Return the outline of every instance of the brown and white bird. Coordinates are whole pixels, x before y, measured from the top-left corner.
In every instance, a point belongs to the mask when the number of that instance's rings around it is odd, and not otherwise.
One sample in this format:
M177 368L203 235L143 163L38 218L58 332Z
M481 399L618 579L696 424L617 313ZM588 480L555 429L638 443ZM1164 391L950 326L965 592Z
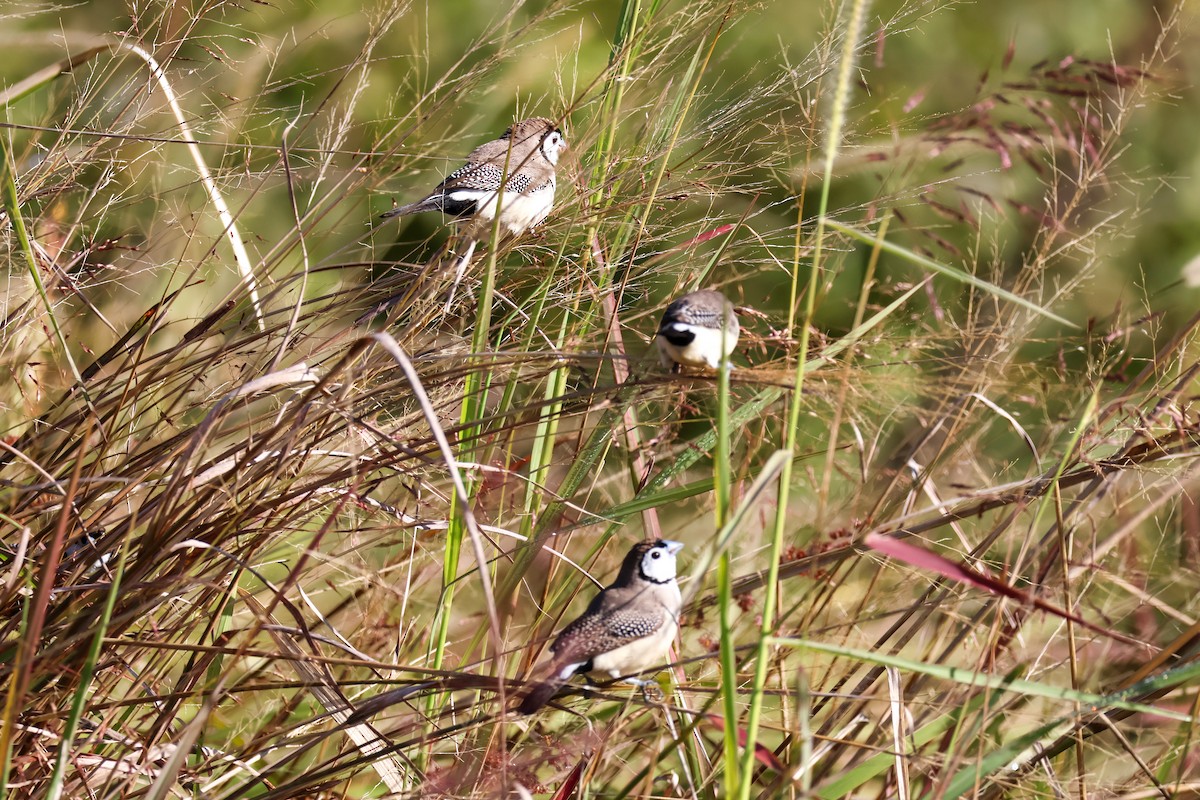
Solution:
M663 366L677 372L681 366L707 366L716 370L735 349L739 336L739 322L731 302L720 292L713 290L699 290L685 295L670 303L663 314L656 336L656 343Z
M556 166L560 155L567 147L563 131L551 120L538 117L516 122L499 138L479 146L468 155L466 162L447 177L428 195L419 201L392 209L382 215L383 219L431 211L439 211L465 227L466 246L457 259L455 277L444 309L449 311L478 242L488 237L495 222L506 235L516 236L541 223L552 211L556 186Z
M676 555L684 545L679 541L658 540L636 544L625 557L616 580L593 599L584 613L561 632L551 646L550 677L532 688L517 708L521 714L531 714L545 705L569 678L576 674L592 672L606 673L614 679L635 674L663 663L676 634L682 601L676 578ZM631 683L644 683L626 677Z
M499 138L479 146L467 156L466 163L454 171L423 199L391 210L382 215L384 219L430 211L438 211L468 225L472 238L486 237L498 215L503 232L515 236L542 222L552 210L556 185L556 166L560 155L567 147L563 131L553 121L543 118L530 118L515 123ZM497 215L497 201L502 207Z

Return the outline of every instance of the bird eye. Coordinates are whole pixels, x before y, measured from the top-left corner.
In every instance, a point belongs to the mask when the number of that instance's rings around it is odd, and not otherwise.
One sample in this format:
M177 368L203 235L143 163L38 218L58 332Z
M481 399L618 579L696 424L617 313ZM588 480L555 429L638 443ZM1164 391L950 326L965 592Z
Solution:
M661 552L657 551L653 551L655 552L652 552L652 558L653 558L657 559L661 557Z

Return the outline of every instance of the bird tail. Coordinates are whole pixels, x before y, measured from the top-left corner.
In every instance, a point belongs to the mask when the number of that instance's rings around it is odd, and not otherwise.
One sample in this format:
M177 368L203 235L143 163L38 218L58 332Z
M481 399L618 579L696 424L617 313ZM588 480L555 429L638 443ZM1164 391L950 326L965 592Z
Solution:
M533 714L543 707L557 692L563 686L563 681L555 678L533 685L517 707L518 713L525 715Z
M379 219L387 219L419 213L440 208L437 204L430 202L429 197L420 201L396 207L382 214Z

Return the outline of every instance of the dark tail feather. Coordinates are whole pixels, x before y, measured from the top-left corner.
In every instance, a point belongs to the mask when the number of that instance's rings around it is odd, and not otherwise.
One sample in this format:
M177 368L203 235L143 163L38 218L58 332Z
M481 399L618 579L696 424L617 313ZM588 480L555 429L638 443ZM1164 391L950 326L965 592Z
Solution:
M423 212L431 209L426 205L427 201L423 200L416 203L412 203L394 208L380 215L380 219L386 219Z
M394 208L382 214L380 218L385 219L431 211L438 211L448 217L457 218L469 217L477 212L479 196L466 199L458 198L438 191L419 201Z
M526 715L533 714L543 707L557 692L564 683L558 680L549 680L533 686L517 708L518 713Z

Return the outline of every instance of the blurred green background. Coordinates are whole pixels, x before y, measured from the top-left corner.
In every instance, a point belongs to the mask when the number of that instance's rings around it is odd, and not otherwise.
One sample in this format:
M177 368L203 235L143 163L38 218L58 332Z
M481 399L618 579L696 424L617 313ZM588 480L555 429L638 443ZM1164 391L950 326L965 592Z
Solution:
M318 258L337 260L360 243L376 213L429 187L470 148L504 128L515 114L564 114L577 156L576 197L582 197L596 136L596 81L608 61L621 4L613 2L543 3L446 2L397 4L344 2L132 5L102 0L70 6L10 2L0 13L8 48L0 79L9 86L101 34L131 34L154 43L198 137L240 212L253 251L263 255L295 224L286 209L277 151L289 121L298 184L324 169L356 169L363 173L309 243ZM1189 316L1200 295L1181 275L1197 251L1195 152L1195 10L1185 5L1161 44L1157 37L1175 7L1164 2L874 3L870 29L887 33L864 45L859 63L860 93L851 100L844 163L831 195L834 210L890 195L915 208L920 187L944 179L946 169L985 192L1037 206L1047 175L977 152L965 167L922 147L876 163L855 161L855 153L886 152L989 97L1017 94L1038 66L1086 59L1139 67L1159 45L1169 56L1153 68L1152 97L1139 96L1109 173L1113 195L1077 221L1079 233L1106 222L1090 243L1085 282L1059 312L1076 319L1107 316L1122 308ZM711 146L698 157L702 166L735 165L712 198L691 198L672 218L677 243L740 216L755 195L752 224L786 261L794 217L786 199L808 180L805 209L811 216L818 182L807 161L817 162L829 100L815 79L830 54L817 33L829 30L838 8L830 3L769 2L733 5L681 134L684 143L703 143L716 117L763 133L740 138L738 153ZM66 218L93 192L116 201L84 207L78 221L89 238L118 237L141 246L138 268L181 256L176 224L206 211L182 145L112 140L92 142L125 166L113 175L98 164L78 169L76 186L46 187L41 202L67 202ZM127 57L95 60L5 109L8 122L178 139L178 128L159 103L125 105L131 87L146 79L145 70ZM1011 207L1004 208L980 253L973 235L956 229L942 234L964 254L957 264L1018 271L1038 227ZM623 121L618 144L635 158L657 108L648 100L684 71L694 40L676 54L664 38L662 61L630 82L635 109ZM764 268L740 298L776 317L786 276ZM6 135L28 168L55 142L55 133L8 129ZM846 326L851 302L823 305L820 320L833 331ZM740 263L770 265L756 242L742 239L730 253ZM1055 280L1069 281L1084 257L1077 253L1057 264ZM688 22L689 6L665 1L658 12ZM1080 112L1111 116L1116 109L1079 98ZM1067 182L1076 165L1062 152L1053 166ZM122 283L139 291L139 270L131 265ZM208 291L234 285L229 275L209 279ZM1108 207L1121 209L1120 219L1104 219ZM803 128L810 141L788 138ZM422 234L437 224L416 222ZM712 22L696 11L698 26Z

